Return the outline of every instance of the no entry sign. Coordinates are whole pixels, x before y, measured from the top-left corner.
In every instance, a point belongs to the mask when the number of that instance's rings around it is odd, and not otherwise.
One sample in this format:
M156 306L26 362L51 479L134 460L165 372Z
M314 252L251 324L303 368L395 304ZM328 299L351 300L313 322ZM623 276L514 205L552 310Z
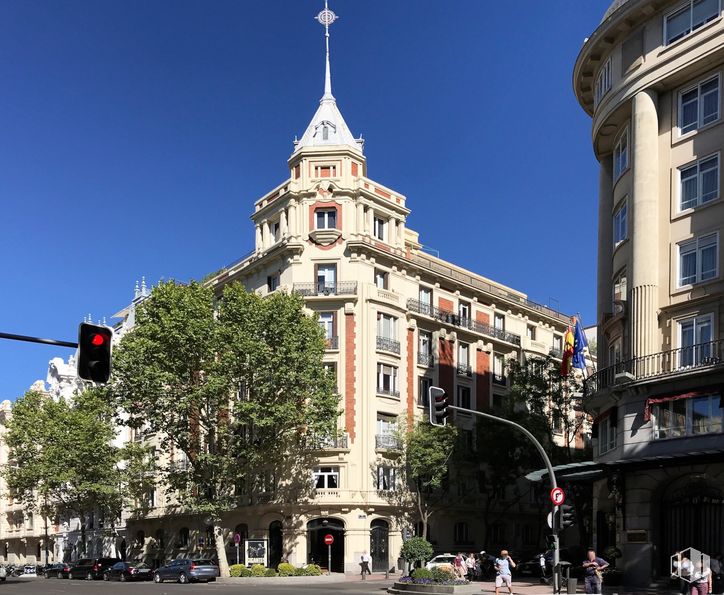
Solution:
M334 541L334 539L333 535L329 534L327 534L326 536L325 534L324 541L325 545L332 545Z
M563 489L559 487L551 489L550 495L550 499L554 506L558 506L562 505L565 501L565 493Z

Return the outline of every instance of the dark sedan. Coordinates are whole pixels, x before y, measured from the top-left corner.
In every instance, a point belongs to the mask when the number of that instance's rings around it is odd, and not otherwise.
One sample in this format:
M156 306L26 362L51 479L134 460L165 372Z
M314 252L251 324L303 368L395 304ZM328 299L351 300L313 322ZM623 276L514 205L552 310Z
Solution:
M53 578L63 579L67 579L69 574L70 569L70 565L67 563L56 563L45 567L43 574L46 579Z
M109 569L104 572L103 579L107 581L118 580L122 582L129 581L141 581L145 580L150 581L153 577L153 573L151 567L143 563L118 562Z
M200 581L209 582L215 581L219 574L219 568L212 560L204 559L176 559L161 567L156 570L153 575L154 582L159 583L168 580L173 580L183 584L187 583Z
M67 578L73 579L82 578L88 580L101 579L106 571L121 560L117 558L96 558L94 559L81 559L71 565Z

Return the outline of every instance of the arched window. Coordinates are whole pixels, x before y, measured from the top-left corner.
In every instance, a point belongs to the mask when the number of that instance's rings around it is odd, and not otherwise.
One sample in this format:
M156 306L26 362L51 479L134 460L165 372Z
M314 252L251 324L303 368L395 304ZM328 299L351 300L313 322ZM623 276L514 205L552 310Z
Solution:
M189 544L189 528L184 527L179 530L179 548L187 548Z

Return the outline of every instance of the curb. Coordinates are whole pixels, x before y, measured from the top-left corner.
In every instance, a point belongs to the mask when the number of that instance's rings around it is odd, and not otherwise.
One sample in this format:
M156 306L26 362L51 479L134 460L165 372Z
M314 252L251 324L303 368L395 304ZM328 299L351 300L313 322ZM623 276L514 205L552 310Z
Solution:
M215 582L222 584L247 585L279 585L301 583L305 584L312 583L329 583L346 582L346 576L341 573L336 573L331 575L309 576L271 577L241 577L217 578Z

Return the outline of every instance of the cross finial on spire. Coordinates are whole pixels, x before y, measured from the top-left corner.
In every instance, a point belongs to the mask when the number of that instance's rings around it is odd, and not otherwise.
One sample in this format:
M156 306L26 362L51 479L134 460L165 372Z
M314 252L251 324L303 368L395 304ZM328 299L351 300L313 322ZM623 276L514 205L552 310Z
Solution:
M326 60L325 83L324 94L322 100L329 99L333 100L334 98L332 94L331 85L330 53L329 46L329 27L338 17L335 13L328 8L328 0L325 0L325 8L317 15L316 20L325 27Z

